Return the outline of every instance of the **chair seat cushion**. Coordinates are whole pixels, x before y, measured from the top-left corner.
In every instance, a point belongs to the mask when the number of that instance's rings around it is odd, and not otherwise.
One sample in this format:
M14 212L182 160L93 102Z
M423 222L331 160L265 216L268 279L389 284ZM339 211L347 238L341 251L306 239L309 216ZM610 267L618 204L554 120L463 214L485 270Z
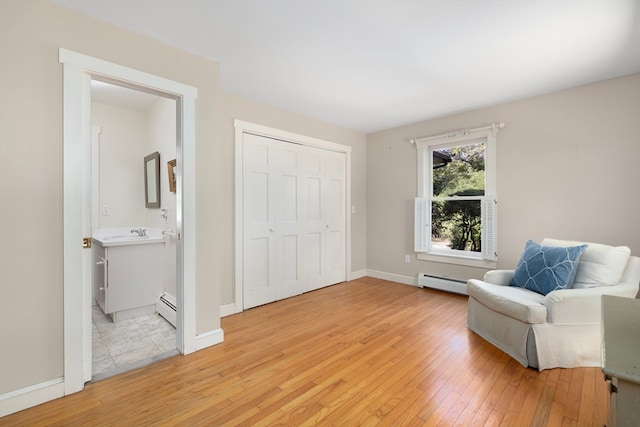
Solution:
M467 292L469 296L474 298L480 303L492 310L521 321L528 323L545 323L547 318L547 312L546 308L543 304L544 296L538 293L529 290L525 288L497 285L492 284L478 280L469 280L467 284Z

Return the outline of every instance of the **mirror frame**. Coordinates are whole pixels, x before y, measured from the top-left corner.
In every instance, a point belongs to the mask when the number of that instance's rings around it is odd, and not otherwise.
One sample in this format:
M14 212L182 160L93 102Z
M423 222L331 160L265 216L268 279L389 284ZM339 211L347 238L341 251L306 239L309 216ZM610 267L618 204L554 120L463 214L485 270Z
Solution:
M145 196L145 208L161 208L160 193L160 152L154 152L144 157L144 174ZM149 166L149 162L153 162L151 166L154 174L155 182L155 188L150 188L150 186L154 184L150 181L148 174ZM150 202L150 194L155 193L155 201Z

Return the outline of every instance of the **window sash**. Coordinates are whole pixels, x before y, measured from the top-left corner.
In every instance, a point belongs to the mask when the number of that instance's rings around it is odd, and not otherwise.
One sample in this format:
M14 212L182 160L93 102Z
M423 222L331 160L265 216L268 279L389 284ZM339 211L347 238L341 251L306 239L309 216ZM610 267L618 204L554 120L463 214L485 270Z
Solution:
M482 200L486 198L484 195L478 195L476 196L433 196L429 199L433 202L450 201L474 201Z
M418 177L418 196L415 200L414 225L414 251L420 254L444 255L448 258L488 260L493 262L497 260L497 207L495 169L496 161L495 134L498 128L494 126L490 126L474 131L456 132L436 137L422 138L415 140L418 151L417 161ZM447 148L473 144L484 141L485 147L485 196L468 196L434 197L432 184L433 162L433 152L443 148ZM482 252L476 252L455 250L439 251L431 246L431 218L432 202L447 200L481 200L481 217L482 229L481 242Z
M478 198L481 202L482 232L481 237L481 252L464 251L451 249L452 250L440 250L432 247L431 242L432 231L431 226L431 210L432 206L431 201L427 198L416 197L414 203L414 251L418 253L426 253L482 259L495 261L497 258L497 241L496 237L497 223L497 199L494 197L484 197Z

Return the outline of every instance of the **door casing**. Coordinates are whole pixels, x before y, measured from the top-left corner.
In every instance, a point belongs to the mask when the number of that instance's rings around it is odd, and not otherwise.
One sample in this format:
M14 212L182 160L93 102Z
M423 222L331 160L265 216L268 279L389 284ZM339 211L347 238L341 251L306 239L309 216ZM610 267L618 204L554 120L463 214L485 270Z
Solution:
M176 215L178 243L177 248L176 287L178 311L177 322L177 348L183 355L196 351L195 304L195 102L198 89L184 84L61 48L59 52L59 60L63 65L63 111L64 117L63 134L64 168L63 189L64 318L64 393L69 394L82 390L91 365L87 358L91 353L91 287L86 285L90 277L91 257L89 251L82 249L82 238L91 235L90 172L91 159L90 154L91 136L90 107L90 81L92 76L167 96L176 99L177 105L176 189L177 211Z

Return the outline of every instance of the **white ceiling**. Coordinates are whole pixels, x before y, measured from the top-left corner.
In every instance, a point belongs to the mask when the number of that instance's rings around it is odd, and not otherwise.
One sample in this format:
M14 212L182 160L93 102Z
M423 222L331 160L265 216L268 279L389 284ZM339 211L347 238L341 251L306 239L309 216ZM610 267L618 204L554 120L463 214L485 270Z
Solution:
M477 1L321 0L127 0L51 0L56 3L221 63L221 90L291 111L366 133L445 115L640 72L640 0Z

